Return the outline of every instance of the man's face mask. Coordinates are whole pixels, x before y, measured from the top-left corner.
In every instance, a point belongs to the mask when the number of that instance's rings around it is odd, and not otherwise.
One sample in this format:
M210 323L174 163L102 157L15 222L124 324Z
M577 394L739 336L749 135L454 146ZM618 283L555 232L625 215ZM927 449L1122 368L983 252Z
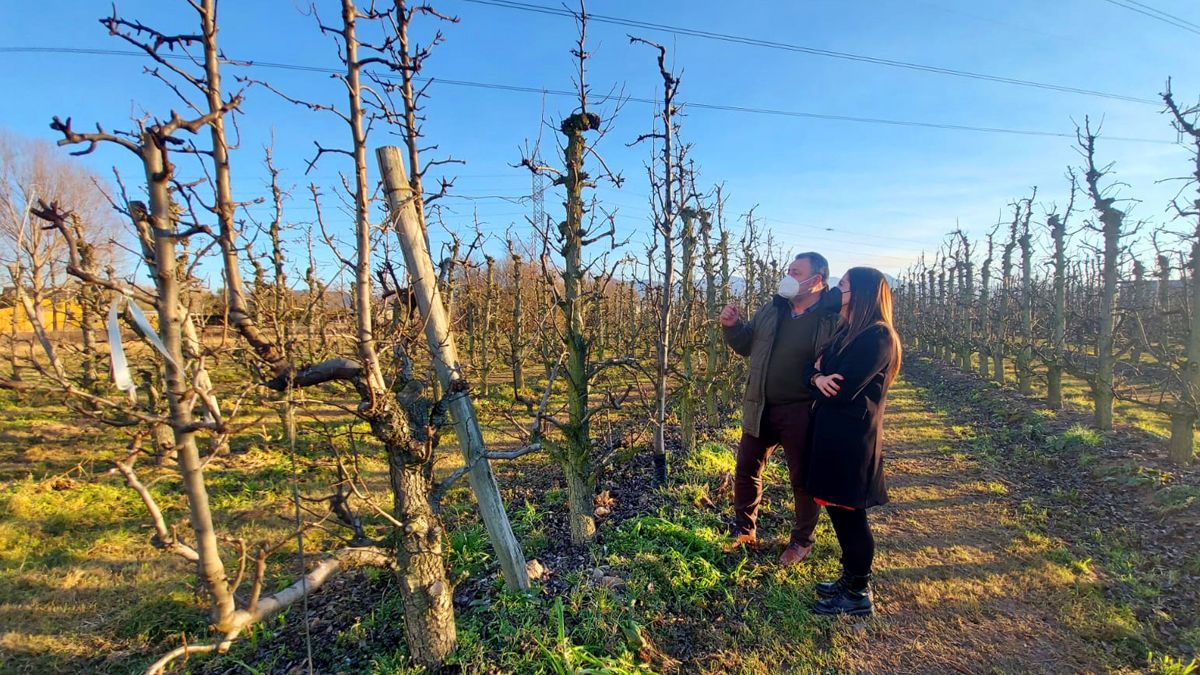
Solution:
M800 293L802 285L807 283L820 275L813 275L802 281L798 281L793 277L789 275L785 275L780 281L777 290L777 294L786 299L790 300L796 297Z

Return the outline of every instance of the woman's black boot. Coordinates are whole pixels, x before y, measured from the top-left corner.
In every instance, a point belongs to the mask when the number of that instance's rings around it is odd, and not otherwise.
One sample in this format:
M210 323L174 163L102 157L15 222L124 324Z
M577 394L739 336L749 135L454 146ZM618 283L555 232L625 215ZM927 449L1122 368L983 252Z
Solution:
M824 582L818 582L815 586L815 590L818 597L822 599L827 599L835 597L841 594L846 587L848 577L844 571L840 577L834 581Z
M814 606L814 612L823 615L833 615L846 614L854 616L868 616L873 614L873 596L870 586L871 574L860 576L843 576L845 583L844 587L838 595L821 600Z

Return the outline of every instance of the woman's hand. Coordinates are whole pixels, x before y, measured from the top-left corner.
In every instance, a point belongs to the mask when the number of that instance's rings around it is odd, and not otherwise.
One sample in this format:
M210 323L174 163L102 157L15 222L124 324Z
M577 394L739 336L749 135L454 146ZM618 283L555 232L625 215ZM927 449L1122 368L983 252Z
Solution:
M813 383L822 394L827 397L832 397L836 396L840 389L840 381L844 379L842 375L836 373L828 375L819 375L813 378Z

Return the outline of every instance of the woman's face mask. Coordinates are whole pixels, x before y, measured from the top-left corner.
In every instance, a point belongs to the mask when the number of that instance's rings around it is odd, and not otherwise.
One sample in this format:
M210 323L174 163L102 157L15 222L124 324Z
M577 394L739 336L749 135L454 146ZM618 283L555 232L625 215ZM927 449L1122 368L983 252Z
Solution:
M833 311L839 311L842 305L842 298L843 294L841 288L834 287L827 290L823 295L820 301L823 309L827 309Z

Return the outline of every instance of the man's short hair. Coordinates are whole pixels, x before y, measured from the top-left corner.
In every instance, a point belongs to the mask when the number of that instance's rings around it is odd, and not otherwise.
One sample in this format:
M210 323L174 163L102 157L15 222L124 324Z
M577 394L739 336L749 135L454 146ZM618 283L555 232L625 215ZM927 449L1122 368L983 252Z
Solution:
M829 267L828 262L825 257L818 253L809 251L800 253L795 256L795 260L808 259L812 273L821 275L822 282L827 285L829 281Z

